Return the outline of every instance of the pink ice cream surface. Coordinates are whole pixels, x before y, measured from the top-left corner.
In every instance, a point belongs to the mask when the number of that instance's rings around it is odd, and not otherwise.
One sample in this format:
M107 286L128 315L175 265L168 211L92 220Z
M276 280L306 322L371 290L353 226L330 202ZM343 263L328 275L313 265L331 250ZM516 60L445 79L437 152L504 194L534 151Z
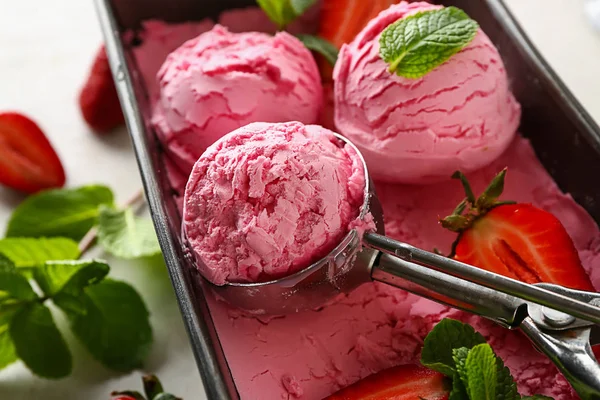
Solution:
M160 139L173 158L184 172L189 173L193 165L205 149L225 134L252 122L277 122L298 121L309 124L317 122L321 109L323 93L319 72L312 54L298 39L283 31L273 36L257 32L243 33L233 33L218 24L212 30L186 42L168 56L157 75L160 87L160 99L156 107L153 121Z
M198 260L198 267L203 275L215 284L221 285L227 282L250 282L265 281L291 274L310 265L330 252L352 228L364 201L365 183L364 168L360 159L354 150L335 137L333 132L319 126L291 122L287 123L253 123L228 134L207 149L194 166L185 191L183 224L187 239Z
M458 318L475 326L487 339L512 372L522 395L541 393L559 400L569 400L577 398L564 378L547 358L535 351L527 339L517 332L505 330L483 319L456 311L381 284L366 284L351 294L342 296L323 308L282 317L259 317L246 315L207 294L212 315L239 393L243 400L300 399L319 399L370 374L395 365L418 361L423 339L437 321L445 317ZM531 203L556 215L561 221L573 239L584 266L596 288L600 287L600 232L594 220L568 195L562 193L538 161L528 141L518 135L504 154L490 165L468 175L476 192L480 192L497 172L508 165L509 169L503 198ZM438 248L447 252L455 236L438 225L437 218L451 212L464 195L461 186L447 178L438 184L415 186L376 182L376 187L385 212L386 232L390 237L427 249ZM159 22L149 23L142 46L134 50L148 86L154 81L156 70L166 55L184 41L199 33L190 34L190 30L202 28L207 23L169 25ZM244 19L241 12L237 18Z
M375 179L401 183L425 183L443 179L457 170L468 172L489 164L505 150L513 138L520 120L520 107L510 92L503 63L498 52L484 32L480 30L470 44L443 64L420 79L408 79L389 72L388 66L379 56L379 39L382 31L393 22L417 12L440 8L426 3L410 3L402 2L380 13L350 44L343 47L334 71L335 93L335 122L338 130L354 142L365 157L371 174Z

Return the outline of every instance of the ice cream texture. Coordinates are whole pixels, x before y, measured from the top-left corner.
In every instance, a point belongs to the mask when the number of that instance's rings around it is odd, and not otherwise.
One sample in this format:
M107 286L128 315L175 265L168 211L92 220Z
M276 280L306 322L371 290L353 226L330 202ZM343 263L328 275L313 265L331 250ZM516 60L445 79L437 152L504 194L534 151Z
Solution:
M160 139L173 159L185 173L189 173L193 165L207 147L227 133L251 122L277 122L298 121L309 124L317 122L321 111L323 92L317 65L310 51L295 37L285 32L279 32L273 36L257 32L233 33L221 25L216 25L210 30L188 41L169 54L158 73L160 97L156 105L153 121Z
M460 319L471 324L484 335L512 372L522 395L541 393L559 400L577 399L567 382L548 359L535 351L526 338L517 332L506 330L483 319L454 310L382 284L364 284L350 295L343 295L321 308L283 317L249 316L208 295L210 309L240 396L246 400L297 399L318 400L370 374L395 365L418 361L423 339L435 323L445 317ZM600 231L594 220L567 194L563 194L537 159L528 141L518 134L505 152L489 165L467 175L477 193L484 189L495 174L507 165L508 173L503 198L533 204L556 215L572 237L583 264L596 288L600 288ZM446 216L465 195L458 183L446 177L436 185L407 185L378 181L375 185L384 210L386 234L424 249L438 248L446 253L455 236L438 225L437 216ZM150 67L161 63L168 53L166 45L180 44L198 33L191 34L194 24L169 25L157 22L145 27L143 45L136 49L136 59L148 61L144 76L150 88L157 72Z
M390 182L423 184L443 179L457 170L465 172L473 171L490 163L504 151L513 139L520 120L520 107L509 90L506 72L500 55L486 34L480 30L470 44L443 64L420 79L408 79L389 72L388 66L379 55L379 38L383 30L393 22L420 11L432 10L440 7L423 2L411 3L402 2L382 12L366 26L353 42L342 47L334 72L335 123L338 130L358 146L366 160L371 174L375 179Z
M359 215L365 196L365 182L364 167L356 152L328 130L316 125L307 125L297 122L283 123L253 123L229 133L207 149L194 166L185 191L183 222L184 231L190 246L197 258L200 271L206 278L219 286L227 282L251 282L266 281L289 275L312 264L330 252L351 229Z

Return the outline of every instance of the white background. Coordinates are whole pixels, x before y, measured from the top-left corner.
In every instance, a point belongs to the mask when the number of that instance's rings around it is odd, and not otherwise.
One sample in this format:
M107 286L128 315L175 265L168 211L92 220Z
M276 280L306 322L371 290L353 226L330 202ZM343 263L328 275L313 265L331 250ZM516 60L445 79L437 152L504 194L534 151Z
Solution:
M0 111L19 110L35 119L49 136L63 162L68 175L68 186L102 182L113 188L120 203L128 198L141 184L127 133L123 130L101 138L90 132L81 119L76 101L77 95L95 53L102 40L92 0L0 0ZM584 0L507 0L513 11L541 52L595 119L600 122L600 33L593 30L583 11ZM153 350L147 364L147 371L158 374L166 387L187 400L204 398L203 391L167 274L162 263L118 262L103 255L111 262L112 276L127 280L141 292L151 312L155 338ZM34 377L18 362L0 373L0 399L107 399L113 389L141 389L140 372L119 376L108 371L90 357L73 338L66 334L74 354L74 371L71 377L58 381L47 381ZM22 196L0 187L0 234L12 208L22 200ZM56 319L64 327L62 316L57 311Z

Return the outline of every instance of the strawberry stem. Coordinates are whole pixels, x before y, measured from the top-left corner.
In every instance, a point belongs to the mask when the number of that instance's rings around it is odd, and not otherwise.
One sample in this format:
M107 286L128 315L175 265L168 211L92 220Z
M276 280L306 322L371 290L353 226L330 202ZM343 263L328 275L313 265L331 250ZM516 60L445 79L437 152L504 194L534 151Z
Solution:
M465 175L460 171L455 171L453 175L452 176L453 179L457 179L461 181L462 185L463 185L467 200L471 205L474 205L476 201L474 194L470 185Z
M486 210L493 206L498 198L502 193L504 189L505 176L508 168L504 168L501 172L496 175L489 185L477 200L475 204L476 208L482 210Z

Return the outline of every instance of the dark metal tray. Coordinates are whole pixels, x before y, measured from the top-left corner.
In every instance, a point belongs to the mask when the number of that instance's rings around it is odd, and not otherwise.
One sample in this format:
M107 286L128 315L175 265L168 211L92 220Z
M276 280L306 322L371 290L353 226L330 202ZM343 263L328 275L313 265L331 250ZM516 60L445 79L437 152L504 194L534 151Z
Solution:
M183 254L180 236L180 219L167 179L166 173L159 160L160 149L153 131L149 124L150 111L145 88L131 52L131 45L122 38L126 30L139 28L141 21L152 18L173 22L196 20L216 16L223 10L256 4L251 0L95 0L106 43L106 48L133 144L155 227L207 395L209 399L239 399L206 302L204 282ZM460 7L476 20L499 49L506 66L514 94L522 106L521 133L530 139L538 157L563 191L570 193L591 215L596 221L600 221L600 185L590 185L590 177L600 177L600 129L537 52L501 0L447 0L440 3Z

